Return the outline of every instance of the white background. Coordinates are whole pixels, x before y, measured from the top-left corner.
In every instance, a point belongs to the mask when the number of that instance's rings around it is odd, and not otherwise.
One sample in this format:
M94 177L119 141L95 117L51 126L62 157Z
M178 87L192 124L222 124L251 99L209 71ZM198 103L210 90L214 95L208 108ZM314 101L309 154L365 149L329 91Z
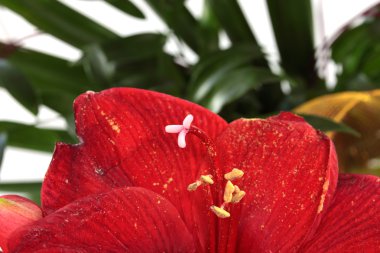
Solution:
M166 26L142 0L133 1L143 11L147 18L142 20L127 16L118 10L99 1L60 0L64 3L85 15L96 20L109 29L123 36L142 32L167 31ZM4 8L0 8L0 41L13 41L22 40L22 45L29 48L42 51L74 61L80 57L80 51L48 35L42 34L25 38L36 33L37 29L15 14ZM328 38L354 16L376 3L379 0L362 0L358 1L336 0L313 0L314 10L315 37L316 45L320 45L324 38L323 34ZM0 176L2 182L17 181L37 181L43 178L51 158L51 153L44 153L10 147L6 149ZM273 63L279 59L266 7L265 0L239 0L242 8L257 38L268 54ZM21 107L4 89L0 88L0 120L8 120L26 123L33 123L40 122L42 126L64 128L64 121L54 112L45 107L41 107L37 118ZM202 0L188 0L187 5L195 16L199 16L202 10ZM176 44L170 40L166 46L167 51L173 52L177 51ZM194 62L197 58L189 51L185 51L188 62ZM228 46L229 42L226 38L222 41L223 46Z

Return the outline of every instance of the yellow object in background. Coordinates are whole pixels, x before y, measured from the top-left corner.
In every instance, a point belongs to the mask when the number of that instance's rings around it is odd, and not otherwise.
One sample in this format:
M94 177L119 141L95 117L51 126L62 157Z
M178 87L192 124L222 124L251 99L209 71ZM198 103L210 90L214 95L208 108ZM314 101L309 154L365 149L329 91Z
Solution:
M329 118L337 122L342 122L360 133L361 137L356 137L350 134L333 132L328 133L329 137L334 141L336 147L339 160L340 171L351 171L360 172L359 169L363 172L380 175L380 89L376 90L359 92L342 92L318 97L303 104L294 109L294 112L301 114L307 114L320 116Z

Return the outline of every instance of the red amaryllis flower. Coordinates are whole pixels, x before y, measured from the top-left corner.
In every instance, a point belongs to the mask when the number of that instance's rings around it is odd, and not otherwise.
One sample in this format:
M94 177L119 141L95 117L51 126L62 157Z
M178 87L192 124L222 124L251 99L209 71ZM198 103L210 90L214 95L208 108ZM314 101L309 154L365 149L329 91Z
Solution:
M380 252L380 179L374 176L338 175L337 161L333 144L326 136L314 129L301 118L287 112L267 119L241 119L228 124L218 116L197 105L167 95L137 89L117 88L98 93L89 92L80 96L74 103L77 133L81 143L77 145L57 144L53 158L42 187L42 211L44 217L36 221L28 215L11 211L24 207L21 201L1 200L1 223L8 224L12 222L3 217L11 217L14 221L24 216L24 220L5 232L1 230L1 247L8 252Z

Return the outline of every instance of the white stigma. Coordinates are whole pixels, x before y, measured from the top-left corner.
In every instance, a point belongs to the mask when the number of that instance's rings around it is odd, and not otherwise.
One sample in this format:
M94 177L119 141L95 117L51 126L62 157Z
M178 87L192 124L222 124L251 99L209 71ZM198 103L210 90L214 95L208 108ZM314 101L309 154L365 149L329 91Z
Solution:
M187 115L183 121L182 125L168 125L165 127L165 131L168 133L178 133L178 146L181 148L185 148L186 146L186 142L185 138L187 133L188 133L191 126L191 124L193 120L193 115L189 114L190 115Z

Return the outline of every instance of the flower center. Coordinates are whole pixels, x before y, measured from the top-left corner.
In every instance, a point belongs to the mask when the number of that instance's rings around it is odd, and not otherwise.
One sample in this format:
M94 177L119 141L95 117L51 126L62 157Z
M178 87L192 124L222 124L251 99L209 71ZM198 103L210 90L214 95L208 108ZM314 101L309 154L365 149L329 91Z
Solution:
M217 166L216 160L217 154L215 145L212 139L203 131L195 126L192 126L193 117L190 113L183 121L182 125L167 125L164 130L168 133L178 133L178 145L181 149L186 147L186 136L188 133L194 135L200 139L202 143L206 148L210 162L211 169L218 175L222 174ZM230 217L230 213L226 210L229 204L234 204L239 203L246 193L239 188L238 186L233 184L232 181L240 179L244 175L244 171L234 168L230 172L225 174L224 179L228 182L226 182L223 194L223 202L221 206L211 205L210 209L218 218L226 218ZM195 191L198 187L205 186L210 186L214 184L214 178L219 179L210 174L208 175L200 175L198 179L194 182L189 184L187 188L188 191Z

